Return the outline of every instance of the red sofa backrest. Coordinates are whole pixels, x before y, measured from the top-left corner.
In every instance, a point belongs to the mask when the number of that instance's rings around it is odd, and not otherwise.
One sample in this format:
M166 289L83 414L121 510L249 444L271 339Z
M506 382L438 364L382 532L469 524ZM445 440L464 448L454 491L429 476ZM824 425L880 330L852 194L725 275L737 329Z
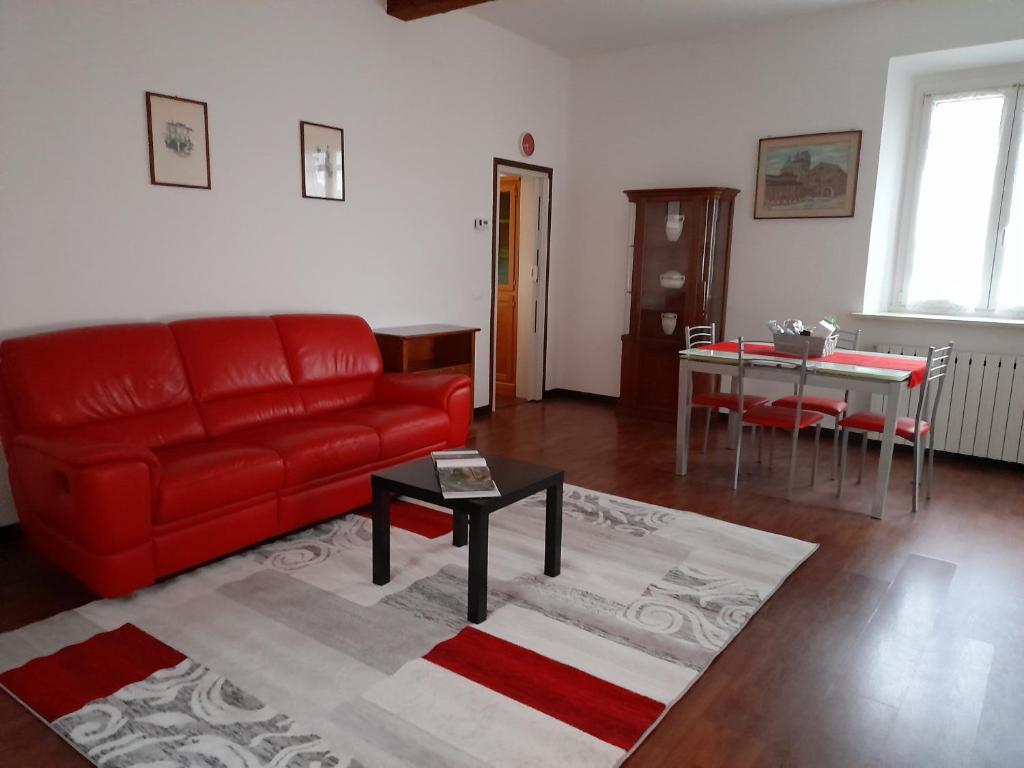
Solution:
M9 439L13 433L60 434L92 441L130 442L153 447L204 439L206 435L190 393L184 365L177 345L166 324L130 324L83 328L4 340L0 346L0 371L10 414L17 424L6 426L5 437Z
M247 428L303 416L305 411L298 389L294 385L275 321L268 317L230 317L179 321L169 324L183 356L194 398L209 435L217 436Z
M4 340L0 346L0 435L8 449L16 433L62 433L88 440L128 442L154 447L201 440L272 422L372 403L376 379L383 373L381 355L372 331L363 318L349 315L282 315L273 317L201 318L170 323L97 326Z
M374 397L375 380L381 375L383 366L380 351L372 331L363 318L351 315L279 315L274 317L286 355L292 379L298 387L307 413L313 414L371 403Z

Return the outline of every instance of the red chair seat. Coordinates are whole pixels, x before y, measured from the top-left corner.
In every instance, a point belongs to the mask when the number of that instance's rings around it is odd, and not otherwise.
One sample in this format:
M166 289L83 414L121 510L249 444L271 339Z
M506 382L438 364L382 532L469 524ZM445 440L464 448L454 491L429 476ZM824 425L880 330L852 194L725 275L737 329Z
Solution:
M447 443L449 434L449 420L446 414L439 409L421 405L402 403L378 403L340 411L330 415L329 419L372 428L380 437L380 459L388 459L419 451L437 448L438 445Z
M375 463L380 457L380 439L374 430L365 426L320 420L306 420L275 423L230 434L221 438L219 442L260 446L272 450L281 456L284 462L286 487L300 485L310 481L339 474Z
M160 483L155 515L156 523L168 523L280 489L284 481L284 467L281 457L272 450L258 447L204 442L158 449L154 451L161 466Z
M841 427L860 431L882 433L885 427L885 416L879 413L871 412L858 412L847 417L840 422ZM915 419L911 417L898 417L896 424L896 435L904 439L913 441L915 436ZM927 435L930 431L930 426L928 422L922 420L921 427L921 435Z
M720 392L695 393L692 398L693 405L717 408L723 408L734 411L740 411L738 394ZM744 410L768 402L768 398L755 395L744 395Z
M743 413L742 421L747 424L765 427L773 427L791 430L797 427L801 429L812 426L825 418L821 413L810 411L801 411L798 425L796 417L797 413L795 409L781 406L769 405L759 405Z
M845 413L848 408L848 404L845 400L830 398L822 396L804 396L803 401L803 409L824 414L835 417ZM800 401L798 396L789 396L775 400L771 405L795 409Z

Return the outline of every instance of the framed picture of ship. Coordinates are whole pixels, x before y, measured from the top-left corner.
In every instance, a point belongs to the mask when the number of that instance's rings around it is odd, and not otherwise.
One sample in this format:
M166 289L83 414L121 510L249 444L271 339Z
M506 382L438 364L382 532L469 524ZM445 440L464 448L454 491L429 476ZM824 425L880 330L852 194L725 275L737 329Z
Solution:
M861 130L760 139L754 214L755 219L852 217L854 212L861 141Z
M340 128L300 120L300 145L302 180L302 196L308 198L341 201L345 201L344 164L344 131Z
M151 183L158 185L211 189L207 104L200 101L148 92L146 98Z

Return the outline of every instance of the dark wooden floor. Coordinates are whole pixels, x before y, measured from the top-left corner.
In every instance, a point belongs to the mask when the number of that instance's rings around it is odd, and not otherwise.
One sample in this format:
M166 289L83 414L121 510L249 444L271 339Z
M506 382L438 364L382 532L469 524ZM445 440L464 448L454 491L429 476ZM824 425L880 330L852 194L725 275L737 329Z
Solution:
M801 489L792 503L783 498L787 448L780 440L774 472L750 462L738 495L730 491L732 452L723 449L724 431L716 427L708 457L696 456L685 479L673 475L673 425L617 416L613 407L598 403L561 400L505 408L474 426L473 445L513 457L564 467L571 483L702 514L819 543L821 548L787 581L670 713L627 764L632 767L807 766L1024 766L1024 472L1020 467L990 464L950 457L937 460L935 497L913 517L909 512L911 462L905 452L896 456L885 521L867 517L875 457L870 454L865 485L853 485L837 507L824 449L818 486ZM89 595L27 552L18 537L9 533L0 542L0 632L81 604ZM9 698L0 698L0 766L79 766L87 764ZM809 461L810 445L800 455Z

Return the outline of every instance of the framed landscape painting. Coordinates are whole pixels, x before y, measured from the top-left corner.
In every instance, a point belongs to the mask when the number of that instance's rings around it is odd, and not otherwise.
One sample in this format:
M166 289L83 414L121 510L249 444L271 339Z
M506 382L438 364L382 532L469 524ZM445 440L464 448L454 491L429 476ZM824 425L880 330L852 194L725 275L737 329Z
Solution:
M344 166L344 131L339 128L304 121L300 121L300 145L302 168L302 197L310 198L341 201L345 201Z
M146 97L151 184L211 189L207 104L200 101L147 92Z
M754 214L755 219L852 217L854 210L861 140L861 130L768 138L760 139Z

